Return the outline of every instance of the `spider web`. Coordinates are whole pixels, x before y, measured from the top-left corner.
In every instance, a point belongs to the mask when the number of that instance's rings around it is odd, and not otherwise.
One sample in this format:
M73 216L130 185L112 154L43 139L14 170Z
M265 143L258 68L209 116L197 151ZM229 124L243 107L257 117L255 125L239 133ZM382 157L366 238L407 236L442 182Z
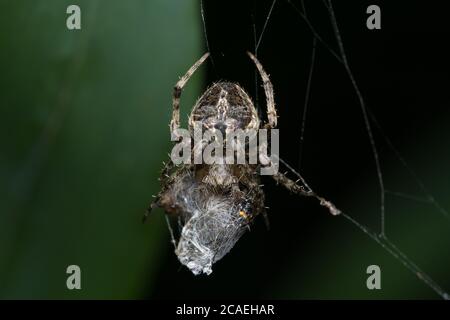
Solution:
M280 162L303 182L307 188L312 190L299 172L302 164L303 149L308 112L310 108L310 97L314 72L317 61L317 51L324 48L346 72L358 102L363 120L367 138L371 151L378 183L379 197L379 217L380 229L377 233L367 225L359 221L354 214L342 211L340 216L364 234L416 276L418 280L425 284L443 299L448 300L450 296L432 277L423 270L392 241L387 237L386 230L386 215L385 204L387 195L401 198L430 205L447 220L450 221L450 213L438 202L398 150L387 134L385 134L381 126L367 105L364 97L354 76L348 60L337 17L331 0L323 0L322 3L326 10L337 46L337 50L325 40L317 30L315 25L308 15L304 0L300 0L300 5L296 4L291 0L273 0L264 18L263 25L258 35L254 16L252 16L253 22L254 48L255 56L258 56L258 50L263 44L263 38L270 25L272 13L281 2L290 6L297 13L299 18L305 23L312 36L310 63L300 125L299 167L298 171L280 158ZM397 161L404 167L419 189L423 196L418 196L387 189L379 155L379 141L375 140L374 129L393 153ZM203 1L201 1L201 13L206 45L209 52L210 50ZM256 104L258 107L258 77L255 70L255 94ZM214 70L215 69L214 60L212 60Z

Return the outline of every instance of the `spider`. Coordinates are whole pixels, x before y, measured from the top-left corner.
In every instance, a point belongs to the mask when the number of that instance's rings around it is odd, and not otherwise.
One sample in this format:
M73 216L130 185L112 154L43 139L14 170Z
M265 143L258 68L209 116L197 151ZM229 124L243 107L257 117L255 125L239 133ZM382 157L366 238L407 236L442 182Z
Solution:
M259 214L266 216L263 187L260 182L259 169L273 165L271 159L260 154L258 164L227 164L223 163L207 164L191 164L175 165L171 160L165 164L160 178L162 188L151 204L144 219L157 206L165 211L176 254L180 262L191 270L195 274L211 274L213 264L227 254ZM246 52L261 75L266 99L267 122L263 124L249 95L236 83L221 81L213 84L203 93L194 106L189 117L189 131L192 135L199 125L202 130L213 129L225 134L240 130L274 129L277 125L277 114L274 99L273 87L268 75L259 61L252 53ZM208 52L199 59L175 85L173 95L173 111L170 126L172 140L177 141L181 138L178 133L180 126L180 99L182 91L189 79L208 57ZM299 180L293 181L284 174L277 171L272 176L276 183L282 185L295 194L316 198L334 214L340 213L332 204L313 192L301 178L303 186L298 184ZM169 217L178 220L178 237L176 241Z

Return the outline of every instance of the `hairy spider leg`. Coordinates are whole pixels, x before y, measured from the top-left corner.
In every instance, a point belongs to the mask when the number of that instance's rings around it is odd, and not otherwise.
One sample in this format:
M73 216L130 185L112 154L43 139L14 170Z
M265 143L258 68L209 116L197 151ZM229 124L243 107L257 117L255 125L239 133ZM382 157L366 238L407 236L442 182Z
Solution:
M268 75L265 71L262 65L255 56L251 52L246 52L253 61L257 68L263 81L263 86L265 91L267 112L268 122L264 127L268 129L277 127L277 114L275 106L273 87Z
M180 126L180 99L182 90L190 78L209 56L209 52L207 52L193 65L190 68L184 76L179 79L174 88L173 95L173 109L172 118L170 124L170 128L172 137L177 140L180 138L177 134L177 130Z

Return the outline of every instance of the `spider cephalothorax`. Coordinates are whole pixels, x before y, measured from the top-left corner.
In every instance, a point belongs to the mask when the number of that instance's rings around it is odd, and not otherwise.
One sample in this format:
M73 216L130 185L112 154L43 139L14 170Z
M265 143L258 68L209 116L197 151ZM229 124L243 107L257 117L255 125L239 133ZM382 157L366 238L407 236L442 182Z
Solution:
M259 169L273 166L272 158L261 152L258 157L259 163L236 164L220 161L211 164L195 163L176 165L171 161L166 164L161 175L162 189L149 209L160 207L164 209L168 216L178 219L178 241L170 228L177 258L195 274L212 272L212 265L226 254L234 245L248 228L256 216L265 213L263 188L260 182ZM253 103L247 93L238 84L227 82L217 82L208 88L194 106L189 119L189 136L194 135L195 129L207 130L225 135L239 131L247 132L260 129L261 123ZM175 85L173 97L173 112L170 126L172 141L179 141L183 137L179 134L180 120L179 103L183 87L195 71L207 58L209 54L205 53ZM268 121L261 127L265 129L274 129L277 124L277 117L272 86L268 76L260 63L253 54L248 53L255 64L261 76L266 97L267 113ZM271 175L276 181L295 193L315 197L332 210L335 206L291 180L276 170ZM204 145L202 140L196 145L194 141L193 149L203 149Z

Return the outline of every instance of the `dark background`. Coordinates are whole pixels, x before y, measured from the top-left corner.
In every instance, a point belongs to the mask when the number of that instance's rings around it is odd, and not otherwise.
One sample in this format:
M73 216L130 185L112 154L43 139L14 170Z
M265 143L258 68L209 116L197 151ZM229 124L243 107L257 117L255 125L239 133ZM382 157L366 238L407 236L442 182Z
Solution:
M372 297L433 297L425 288L421 293L407 292L395 296L393 289L409 271L397 269L386 252L382 253L338 217L332 217L314 201L289 195L284 189L265 179L271 231L266 231L261 218L251 233L244 236L231 253L216 265L210 277L193 277L176 263L175 255L170 257L153 297L234 297L295 298ZM304 21L287 1L277 1L258 49L258 56L273 83L279 118L281 157L300 171L314 189L336 203L339 207L378 233L380 229L379 188L377 182L375 164L357 96L342 65L318 42L301 161L300 156L301 122L312 52L312 35ZM334 7L349 62L368 107L381 125L383 131L392 141L400 152L411 152L418 158L430 152L424 137L431 131L446 132L447 140L442 141L442 146L449 147L448 132L449 113L446 102L450 53L446 40L450 36L443 9L419 2L376 2L358 1L351 4L336 2ZM252 96L256 97L254 66L245 54L247 50L255 52L255 31L258 39L273 1L204 1L205 22L212 59L208 66L207 83L224 79L239 82ZM387 146L375 125L371 123L380 155L386 188L424 196ZM417 223L416 217L394 210L410 211L414 203L395 204L395 199L386 195L386 234L392 239L402 239L402 232L411 232L406 225ZM308 17L316 30L335 52L339 52L326 8L321 1L306 1ZM386 268L383 293L368 292L365 288L365 268L372 262ZM380 5L382 13L382 30L366 29L366 8L372 4ZM448 224L430 205L423 214ZM265 107L264 91L259 81L257 102L260 109ZM445 266L439 279L445 288L450 285L450 279ZM281 292L277 277L292 282L285 293ZM448 190L440 190L440 200L448 204ZM427 164L413 162L412 168L426 170ZM443 250L440 257L448 267L449 255ZM448 245L448 228L444 230L443 248ZM418 249L413 247L408 252L414 260ZM393 228L394 223L401 224L400 230ZM300 9L302 4L298 1L293 3ZM418 239L428 235L414 234Z
M224 79L238 82L251 96L264 115L265 99L255 68L244 51L254 51L273 1L203 1L208 47L205 40L199 1L95 0L63 1L0 0L0 298L52 299L219 298L332 299L438 299L438 295L383 248L343 217L333 217L313 200L296 197L264 177L270 227L267 231L262 219L257 219L251 231L243 236L230 253L214 265L211 276L194 276L180 264L173 251L162 211L154 211L147 224L140 224L143 212L160 187L156 178L171 147L168 127L173 84L206 50L211 49L212 57L187 84L181 99L184 124L195 100L210 83ZM448 218L450 178L450 112L448 108L449 59L447 12L440 2L382 1L333 2L349 64L366 103L381 129L371 121L386 189L414 196L416 200L386 194L386 236L445 290L450 290L450 222ZM380 192L376 168L359 102L344 67L318 42L306 120L304 143L299 140L311 59L313 37L307 25L287 1L277 0L258 48L258 57L273 81L279 120L281 157L302 173L314 191L333 201L343 211L378 234L380 230ZM337 53L338 48L327 11L322 1L305 1L309 20L326 43ZM65 26L67 5L79 4L82 11L82 31L68 31ZM82 291L69 291L66 287L66 268L75 263L82 269ZM373 264L381 266L382 290L370 291L366 288L366 267ZM374 3L381 7L382 30L366 29L366 8ZM402 164L395 151L404 157L409 169ZM390 148L384 137L389 137L396 149ZM292 2L301 9L300 1Z

